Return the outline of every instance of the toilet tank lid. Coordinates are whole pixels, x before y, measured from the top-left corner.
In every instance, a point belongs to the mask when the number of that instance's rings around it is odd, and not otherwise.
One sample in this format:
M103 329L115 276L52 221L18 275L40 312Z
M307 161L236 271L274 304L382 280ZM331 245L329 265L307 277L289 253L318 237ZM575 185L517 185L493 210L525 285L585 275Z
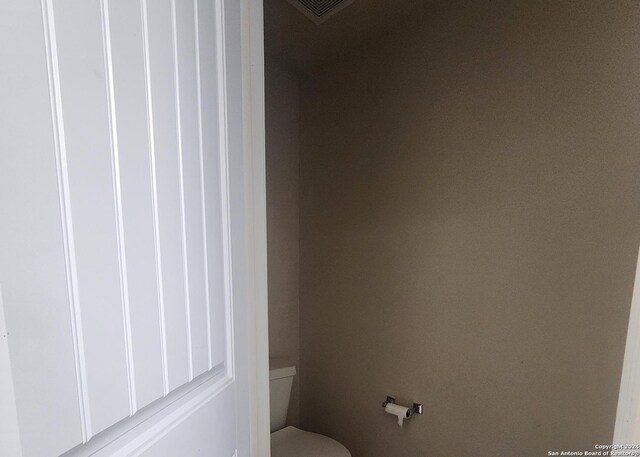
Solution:
M271 358L269 361L269 379L270 381L287 377L291 377L296 375L296 369L295 365L291 362L285 359L277 358Z

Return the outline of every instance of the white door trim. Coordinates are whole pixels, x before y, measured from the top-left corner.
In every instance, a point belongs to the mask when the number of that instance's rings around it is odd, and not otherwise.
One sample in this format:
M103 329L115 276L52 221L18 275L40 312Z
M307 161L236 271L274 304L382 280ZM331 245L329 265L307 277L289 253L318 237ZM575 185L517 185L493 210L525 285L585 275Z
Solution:
M268 315L267 270L266 205L265 143L264 86L264 54L263 9L262 0L241 0L242 27L243 93L243 123L244 129L246 205L248 266L251 271L248 275L248 317L250 328L249 333L249 371L251 398L250 424L251 430L251 457L270 457L269 397L268 366Z
M624 360L617 411L613 444L625 444L640 443L640 323L640 255L639 255L636 273L630 313Z

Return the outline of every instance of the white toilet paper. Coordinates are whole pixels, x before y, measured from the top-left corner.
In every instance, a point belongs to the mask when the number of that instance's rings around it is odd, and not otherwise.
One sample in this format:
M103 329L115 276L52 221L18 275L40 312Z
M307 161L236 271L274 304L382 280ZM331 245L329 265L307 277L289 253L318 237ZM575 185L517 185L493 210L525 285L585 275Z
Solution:
M397 416L398 424L399 427L402 427L404 419L408 419L411 415L412 411L410 408L399 405L392 403L387 403L385 407L385 412Z

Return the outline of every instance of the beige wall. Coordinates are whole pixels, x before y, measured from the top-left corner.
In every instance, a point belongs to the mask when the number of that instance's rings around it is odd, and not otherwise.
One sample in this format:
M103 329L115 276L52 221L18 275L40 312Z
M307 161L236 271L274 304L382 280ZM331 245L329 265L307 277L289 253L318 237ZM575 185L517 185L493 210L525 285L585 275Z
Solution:
M299 97L297 80L268 60L266 67L265 91L266 95L266 152L267 198L269 329L270 356L285 358L299 365L299 212L298 208L299 150L298 134L299 114ZM291 424L298 424L299 382L295 377L288 419Z
M592 449L594 444L611 442L634 271L640 233L640 4L634 1L510 1L436 1L427 14L404 26L397 36L384 36L371 52L364 49L305 83L301 93L301 282L302 426L341 440L356 457L480 456L539 457L551 450ZM402 431L380 406L388 393L404 403L424 402L426 415L412 419Z

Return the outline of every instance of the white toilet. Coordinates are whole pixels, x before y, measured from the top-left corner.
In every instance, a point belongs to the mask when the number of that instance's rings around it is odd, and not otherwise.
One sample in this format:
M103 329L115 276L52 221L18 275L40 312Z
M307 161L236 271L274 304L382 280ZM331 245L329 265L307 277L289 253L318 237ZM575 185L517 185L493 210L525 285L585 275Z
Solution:
M282 359L270 359L270 389L271 457L351 457L350 452L340 443L328 437L318 434L303 431L293 426L285 427L287 412L289 404L293 378L296 374L296 367L291 363Z

